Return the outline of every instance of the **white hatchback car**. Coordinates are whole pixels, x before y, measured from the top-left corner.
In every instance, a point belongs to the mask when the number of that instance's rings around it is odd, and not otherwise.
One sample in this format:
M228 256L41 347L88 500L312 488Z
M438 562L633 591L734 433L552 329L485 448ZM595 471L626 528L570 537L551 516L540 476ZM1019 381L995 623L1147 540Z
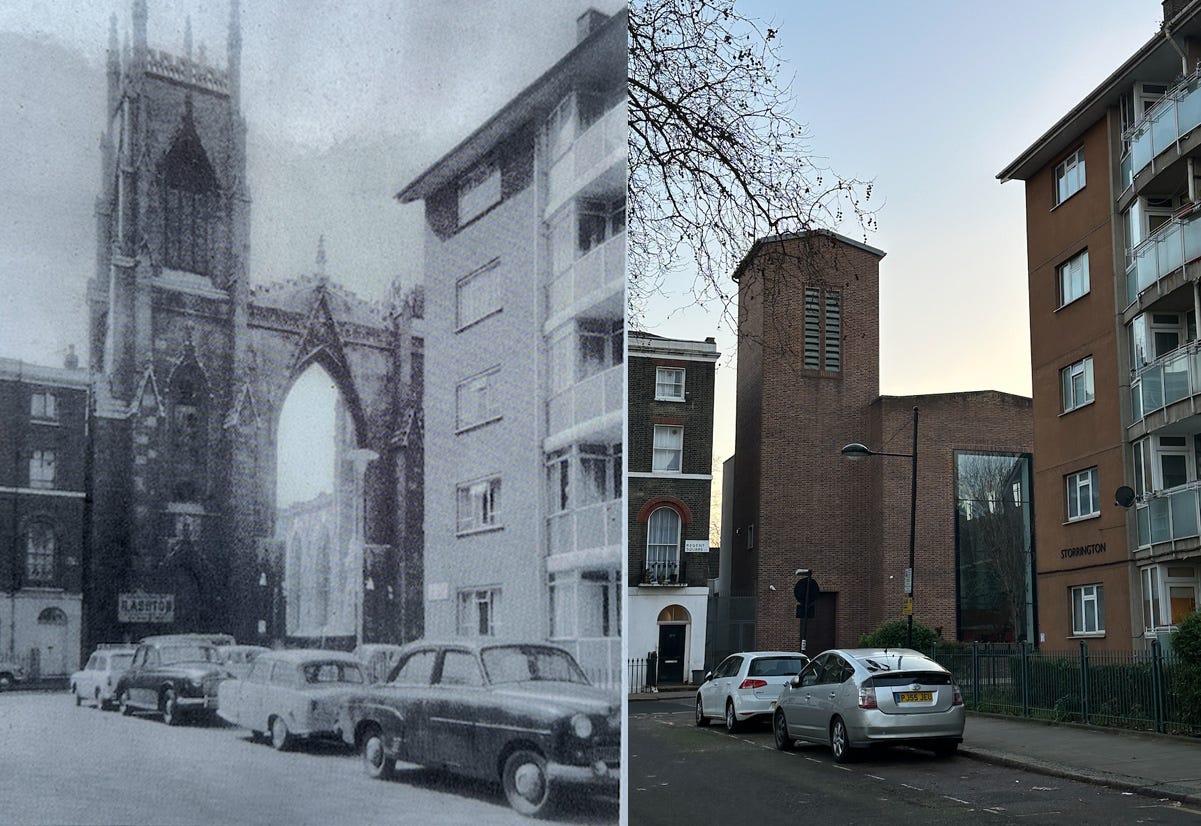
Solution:
M724 718L727 730L733 733L744 723L755 718L770 718L776 701L784 685L808 663L808 657L804 653L781 651L752 651L731 654L706 676L697 693L695 717L696 725L707 726L712 718Z

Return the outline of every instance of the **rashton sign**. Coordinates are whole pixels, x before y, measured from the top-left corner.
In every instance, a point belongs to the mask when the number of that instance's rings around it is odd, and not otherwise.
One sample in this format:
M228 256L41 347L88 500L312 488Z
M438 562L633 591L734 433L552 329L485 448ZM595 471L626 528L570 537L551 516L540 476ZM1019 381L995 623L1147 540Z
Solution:
M174 621L174 594L148 594L147 593L119 594L118 621L125 623L170 623Z

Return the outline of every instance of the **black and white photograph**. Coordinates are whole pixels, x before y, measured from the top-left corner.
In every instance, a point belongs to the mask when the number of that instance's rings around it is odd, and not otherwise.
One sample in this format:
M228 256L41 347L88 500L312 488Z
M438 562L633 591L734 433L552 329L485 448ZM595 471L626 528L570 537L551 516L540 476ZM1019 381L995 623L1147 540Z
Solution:
M623 0L374 0L358 3L215 0L5 0L0 3L0 788L0 822L26 824L385 823L617 823L622 817L624 475L627 137L627 10Z

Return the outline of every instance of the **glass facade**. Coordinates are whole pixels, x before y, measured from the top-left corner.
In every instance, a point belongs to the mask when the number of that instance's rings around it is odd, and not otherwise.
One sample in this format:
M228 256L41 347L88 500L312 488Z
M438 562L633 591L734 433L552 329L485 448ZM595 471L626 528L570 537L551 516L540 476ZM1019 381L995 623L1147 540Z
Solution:
M956 542L958 639L962 641L1009 642L1030 638L1031 629L1035 628L1035 611L1031 463L1030 454L979 453L956 451Z

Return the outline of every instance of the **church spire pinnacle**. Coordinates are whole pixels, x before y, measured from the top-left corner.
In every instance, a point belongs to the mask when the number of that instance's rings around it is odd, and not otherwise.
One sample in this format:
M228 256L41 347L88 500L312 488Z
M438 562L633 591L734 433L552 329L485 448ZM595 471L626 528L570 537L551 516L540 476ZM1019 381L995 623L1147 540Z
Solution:
M317 270L318 275L323 278L326 276L326 266L327 260L324 234L319 236L316 258Z
M242 45L242 39L240 19L240 0L230 0L230 16L227 49L229 88L230 95L235 107L240 106L240 76Z
M187 15L185 25L184 46L185 57L191 62L193 55L193 37L191 16Z

